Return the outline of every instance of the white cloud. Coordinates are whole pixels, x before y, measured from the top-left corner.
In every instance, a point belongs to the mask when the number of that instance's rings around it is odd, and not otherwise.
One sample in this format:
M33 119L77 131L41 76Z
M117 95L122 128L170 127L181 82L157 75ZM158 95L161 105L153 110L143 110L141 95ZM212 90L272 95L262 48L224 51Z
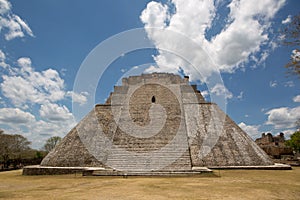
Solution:
M277 81L270 81L269 84L269 86L273 88L277 87L278 84Z
M280 131L284 133L285 139L290 139L290 136L297 130L293 129L288 129L286 130Z
M144 10L143 11L140 17L141 21L144 23L146 28L153 27L162 28L166 26L166 20L169 18L168 9L167 5L162 5L162 3L160 3L152 1L147 4L147 8Z
M287 82L286 82L284 86L287 87L294 87L295 85L293 81L289 81Z
M6 62L5 64L6 57L5 53L0 49L0 67L1 67L5 68L9 66Z
M210 47L215 55L214 57L220 68L223 71L231 72L233 70L240 64L246 61L251 54L260 50L260 44L268 39L267 35L263 33L263 29L258 22L250 18L246 22L243 18L239 19L239 18L234 20L230 26L214 38ZM251 27L251 29L248 28Z
M300 95L298 95L294 97L293 100L295 102L300 103Z
M14 105L18 107L22 107L22 105L28 101L33 102L37 102L38 100L38 93L37 91L32 85L29 81L19 76L11 76L4 75L3 77L2 75L3 81L1 84L1 87L3 95L11 100Z
M16 74L11 76L7 75L2 75L3 81L0 85L3 95L11 100L11 101L16 107L22 106L27 103L33 104L35 103L42 104L47 101L53 102L58 101L63 99L65 94L64 87L64 81L56 70L50 69L40 72L36 72L31 66L31 60L28 58L18 58L18 63L21 68L19 69L15 69Z
M0 124L8 125L10 127L4 129L6 133L13 134L20 134L26 137L30 141L32 141L32 147L37 149L42 147L47 139L53 136L57 136L64 137L75 125L75 121L72 119L67 119L69 120L53 121L37 120L33 120L29 122L21 124L19 122L19 124L14 121L10 121L11 123L4 122L0 121ZM26 118L26 114L25 116L21 119ZM29 116L31 115L29 112Z
M282 21L282 24L286 24L291 22L291 15L288 15L286 19Z
M71 113L68 112L68 109L63 106L50 105L50 106L47 105L43 108L41 108L42 112L45 112L41 115L48 115L43 119L37 120L34 115L28 112L23 111L17 108L0 108L0 125L7 126L4 129L6 133L13 134L20 134L26 137L29 141L33 141L31 146L34 148L41 148L49 137L56 136L64 137L75 125L75 121Z
M260 108L262 109L259 111L264 112L268 109L264 108Z
M34 131L34 135L35 135L41 139L42 141L46 141L44 140L48 138L46 137L57 136L64 137L66 133L68 133L74 126L75 125L73 121L67 120L69 121L60 121L62 122L54 121L48 121L40 120L36 122L33 127L35 129Z
M75 92L71 91L69 91L66 93L66 97L67 96L71 97L73 102L79 103L80 105L84 105L87 101L87 96L89 95L88 92L82 92L79 94Z
M67 107L63 105L61 106L57 105L59 104L51 103L46 103L42 105L41 106L39 112L41 117L50 121L56 121L69 120L73 118L73 116L70 112Z
M216 84L210 91L211 93L216 95L218 96L222 96L224 95L226 99L230 99L234 96L233 95L225 86L220 84Z
M215 86L210 89L212 90L207 90L201 91L201 95L208 101L210 101L209 97L210 97L211 94L213 94L217 96L223 96L227 99L231 99L233 98L233 94L223 85L219 84L216 84ZM242 98L243 94L243 92L241 92L237 98Z
M242 90L239 95L238 94L237 99L243 99L243 96L244 92Z
M17 23L21 26L22 30L26 32L26 33L32 37L34 37L33 33L29 26L27 25L25 21L22 20L19 16L15 15L13 15L14 18Z
M22 57L18 59L17 62L18 66L22 67L21 68L21 72L25 73L28 72L26 73L31 73L33 70L31 66L32 62L31 64L31 59L27 57Z
M0 49L0 61L4 61L6 58L6 57L3 51Z
M209 40L207 38L207 31L214 25L213 21L221 18L216 14L221 6L225 7L225 4L218 4L214 5L214 1L206 0L192 0L188 1L182 0L172 0L166 5L151 1L142 13L140 17L146 28L153 27L158 27L165 30L180 32L199 45L205 50L207 55L203 55L202 58L209 56L220 70L227 72L233 72L235 69L243 67L243 63L248 62L251 57L260 62L264 61L270 52L260 53L261 47L271 45L271 43L268 31L271 25L271 21L280 8L284 6L285 0L277 0L279 1L267 0L263 1L257 0L253 0L249 1L245 0L238 1L232 0L228 7L230 11L227 17L228 19L222 30ZM195 50L194 46L187 46L184 41L180 41L171 35L165 35L163 31L156 31L152 29L146 29L148 36L154 43L159 53L154 59L159 68L152 67L148 72L158 71L171 72L173 73L182 70L188 75L199 78L199 75L180 57L169 52L165 52L161 50L170 45L179 51L189 52L194 60L193 63L198 63L196 67L199 67L204 79L212 73L215 69L208 63L199 58L201 55L193 55ZM170 10L175 10L173 14ZM260 56L259 60L255 56Z
M53 136L58 136L63 137L75 126L75 122L72 118L67 120L55 121L48 121L42 120L36 121L30 130L32 133L29 138L34 142L33 144L35 148L37 148L42 147L47 139Z
M206 98L207 97L209 96L209 92L206 90L202 91L201 92L202 96Z
M241 128L250 136L254 139L260 137L261 133L259 130L260 126L258 125L248 125L243 122L242 122L238 124L240 128Z
M7 73L1 74L2 82L0 85L2 95L11 101L15 108L0 108L0 127L4 129L8 133L23 135L33 142L33 147L38 148L42 146L47 138L53 136L57 135L62 137L76 124L72 114L65 105L60 105L54 102L64 100L66 92L65 90L64 81L56 70L50 69L38 72L32 66L31 59L24 57L18 59L17 62L18 67L12 67L6 64L6 55L0 48L0 67L8 68ZM11 40L15 38L21 38L27 35L34 37L32 30L24 20L19 16L13 13L11 4L6 0L0 0L0 34L3 35L5 40ZM34 110L40 105L40 111L36 114ZM5 106L6 102L0 97L0 102Z
M293 128L295 127L295 123L300 117L300 105L299 107L291 108L286 107L276 108L271 110L266 113L268 115L268 119L266 123L268 125L272 125L276 128L274 129L286 129Z
M11 101L16 108L6 108L0 109L0 125L7 133L16 133L21 134L28 138L30 141L34 141L33 146L35 148L40 148L45 142L45 140L52 136L60 136L62 137L71 130L71 128L75 126L75 120L73 115L65 105L59 103L60 101L65 100L68 95L74 96L72 100L82 104L86 102L88 93L84 92L79 94L65 91L64 81L56 70L50 69L42 71L37 71L32 67L32 63L30 58L23 57L18 59L17 62L18 67L10 67L11 71L7 74L2 76L3 81L0 85L2 94ZM35 113L35 108L39 108L39 112ZM31 112L23 111L25 109Z
M0 125L3 125L7 128L4 128L5 132L11 134L20 134L28 138L29 141L34 141L32 144L34 148L41 148L47 139L52 136L59 136L64 137L66 133L68 133L75 125L75 121L72 114L68 110L65 106L59 106L55 104L45 104L47 105L42 105L40 111L42 119L37 119L32 113L24 111L18 108L0 108Z
M27 124L32 122L35 121L35 118L31 113L22 111L18 108L0 108L0 124L12 124L14 125Z
M292 52L291 59L292 57L293 62L300 62L300 51L298 49L294 49Z
M0 15L2 15L10 11L11 7L10 1L9 3L7 0L0 0Z
M65 76L67 71L67 69L65 68L61 68L60 73L62 76Z
M4 0L0 0L0 32L5 31L4 35L6 40L11 40L18 37L24 37L26 33L27 34L32 37L34 36L32 31L25 21L22 20L19 16L12 13L11 9L11 5L8 1Z
M17 62L20 67L29 68L31 68L31 63L32 65L31 59L27 57L22 57L18 59Z
M179 38L178 34L170 34L170 31L178 32L186 36L186 40L197 42L203 41L206 28L211 24L214 7L212 1L191 1L175 0L171 2L176 6L176 13L172 15L166 9L168 6L153 1L148 4L146 9L142 13L140 17L146 28L154 27L163 29L157 32L158 31L151 29L146 29L149 37L154 43L160 55L153 57L159 68L152 67L146 71L149 72L167 72L176 73L182 69L183 69L186 75L189 75L191 80L194 80L199 77L196 71L183 59L171 52L162 51L165 49L177 50L177 52L189 52L190 56L190 61L193 63L197 63L197 66L204 66L211 67L205 64L208 56L201 55L196 49L192 42L186 43L183 36ZM203 68L202 72L210 74L210 73L215 70ZM159 9L163 12L160 15L156 15ZM167 35L164 30L168 31Z

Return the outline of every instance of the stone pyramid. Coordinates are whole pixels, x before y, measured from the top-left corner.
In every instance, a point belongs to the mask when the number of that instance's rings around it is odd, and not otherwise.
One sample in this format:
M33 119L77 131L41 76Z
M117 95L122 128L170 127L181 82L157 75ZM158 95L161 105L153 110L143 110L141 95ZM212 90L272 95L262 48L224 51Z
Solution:
M252 139L214 103L206 102L195 86L189 85L188 77L182 78L178 75L163 73L155 73L153 74L145 74L123 78L121 86L115 86L113 91L107 100L105 104L99 104L66 135L59 145L54 148L42 161L41 166L66 167L99 167L121 171L137 171L141 172L152 171L177 171L192 170L198 167L239 166L264 166L273 164L264 151L260 149Z

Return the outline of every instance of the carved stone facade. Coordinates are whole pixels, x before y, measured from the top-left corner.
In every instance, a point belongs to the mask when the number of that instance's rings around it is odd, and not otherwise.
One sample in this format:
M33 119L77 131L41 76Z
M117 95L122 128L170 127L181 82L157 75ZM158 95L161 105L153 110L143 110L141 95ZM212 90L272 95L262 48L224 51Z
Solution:
M162 73L144 74L140 76L133 76L123 79L122 86L116 86L105 104L96 105L92 111L70 131L58 146L46 156L40 166L69 167L100 167L122 171L175 171L190 170L205 166L209 167L218 166L259 166L272 165L273 163L264 151L233 121L214 103L206 102L195 86L190 86L188 77L182 78L178 75Z
M275 136L274 136L270 133L264 134L266 133L262 133L262 137L261 138L257 138L255 141L265 152L273 158L279 159L283 155L293 155L293 151L292 148L286 146L285 144L285 140L284 133L280 133L279 135Z

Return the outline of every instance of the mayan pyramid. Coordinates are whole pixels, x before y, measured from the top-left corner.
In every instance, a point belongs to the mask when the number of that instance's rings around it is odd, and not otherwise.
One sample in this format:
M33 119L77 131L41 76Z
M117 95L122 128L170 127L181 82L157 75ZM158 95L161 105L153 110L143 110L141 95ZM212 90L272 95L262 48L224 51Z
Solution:
M99 104L66 135L60 144L53 149L42 161L41 166L66 167L99 167L121 171L163 171L190 170L204 166L208 167L221 166L264 166L274 164L269 158L243 130L233 121L214 103L206 102L195 86L190 86L188 77L182 78L178 75L163 73L155 73L153 74L145 74L123 78L121 86L115 86L105 104Z

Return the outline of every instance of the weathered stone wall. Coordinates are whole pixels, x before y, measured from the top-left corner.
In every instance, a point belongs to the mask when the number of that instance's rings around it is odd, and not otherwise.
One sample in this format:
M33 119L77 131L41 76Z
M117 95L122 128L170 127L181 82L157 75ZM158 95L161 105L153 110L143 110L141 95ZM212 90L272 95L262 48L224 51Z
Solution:
M267 154L274 158L280 158L282 154L283 155L293 155L293 149L289 147L288 148L285 144L284 134L282 133L276 136L274 136L270 133L264 134L266 133L263 133L261 138L257 138L255 141Z
M270 133L264 134L266 133L262 133L262 137L260 138L258 138L254 141L261 146L271 146L269 145L274 146L285 147L285 143L284 134L282 133L278 134L280 135L274 136Z
M113 106L112 111L116 117L113 120L118 122L118 127L115 132L113 139L113 145L111 153L106 162L118 169L129 170L142 170L163 169L167 170L169 165L176 162L171 169L191 170L191 166L184 116L182 110L181 85L187 85L187 81L183 80L178 76L171 76L167 74L154 74L150 75L143 75L140 77L130 77L127 79L123 79L124 86L119 86L110 97L108 102ZM131 151L134 156L128 157Z
M268 157L252 140L249 136L245 133L215 104L206 102L195 86L189 86L187 76L183 79L177 75L161 73L156 73L126 78L122 79L123 86L116 86L105 104L96 106L63 140L42 162L41 165L48 166L88 166L112 168L122 171L185 170L190 170L194 167L205 166L230 166L269 165L273 163Z
M204 104L200 104L196 105L192 104L185 105L185 111L186 119L192 162L193 166L230 166L235 165L239 166L260 165L269 165L273 163L268 157L255 143L252 139L221 110L220 110L216 104L211 104L208 103ZM204 146L207 146L208 150L212 150L206 154Z
M82 173L84 170L84 168L76 167L50 167L32 166L27 166L23 168L22 175L54 175L71 174Z
M97 166L102 166L104 165L100 162L92 155L89 152L82 142L78 135L76 128L73 128L64 138L59 144L56 148L55 148L42 160L41 164L42 166L65 167L76 167Z

